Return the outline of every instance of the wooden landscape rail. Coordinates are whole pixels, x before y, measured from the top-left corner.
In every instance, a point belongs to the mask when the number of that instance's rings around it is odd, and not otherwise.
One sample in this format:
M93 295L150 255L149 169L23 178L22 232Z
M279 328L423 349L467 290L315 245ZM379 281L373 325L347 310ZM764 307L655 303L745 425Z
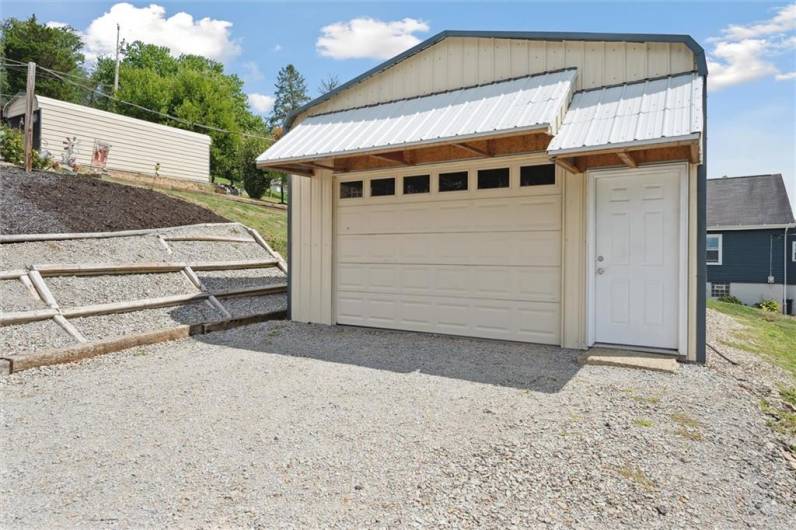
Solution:
M211 227L215 227L236 225L243 226L239 223L233 222L227 223L203 223L178 227L143 229L109 232L60 233L44 234L24 234L0 235L0 244L9 243L61 240L80 239L111 238L137 236L158 234L167 232L169 228L178 228L183 229L188 228Z
M178 272L189 266L194 270L204 271L223 270L233 270L253 268L265 268L278 266L278 260L272 259L270 260L249 260L202 262L191 264L183 262L148 262L117 264L42 264L34 265L30 268L44 276L84 275L88 276L101 275Z

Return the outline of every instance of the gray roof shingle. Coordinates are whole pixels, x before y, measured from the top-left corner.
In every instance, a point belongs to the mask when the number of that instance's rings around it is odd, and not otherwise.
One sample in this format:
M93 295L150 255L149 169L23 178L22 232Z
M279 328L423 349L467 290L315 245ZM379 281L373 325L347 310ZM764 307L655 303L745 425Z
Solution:
M781 174L764 175L709 179L707 183L707 227L766 225L777 225L793 223L794 219L784 182Z

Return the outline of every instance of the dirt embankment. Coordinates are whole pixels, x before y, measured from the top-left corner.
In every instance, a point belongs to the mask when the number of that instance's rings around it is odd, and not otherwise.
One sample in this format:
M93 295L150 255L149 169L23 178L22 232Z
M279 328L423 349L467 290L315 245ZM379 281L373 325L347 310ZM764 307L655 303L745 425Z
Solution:
M9 166L0 167L0 234L115 231L122 230L167 227L212 222L229 221L204 208L155 191L108 182L93 177L64 175L50 172L36 171L26 175L20 168Z

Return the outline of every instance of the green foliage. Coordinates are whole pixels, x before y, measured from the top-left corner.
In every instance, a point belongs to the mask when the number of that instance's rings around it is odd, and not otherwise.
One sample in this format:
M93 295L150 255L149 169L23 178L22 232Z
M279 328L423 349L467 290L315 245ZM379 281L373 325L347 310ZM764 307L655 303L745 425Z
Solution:
M787 371L796 376L796 327L796 318L750 307L724 303L714 300L707 300L708 307L733 317L745 327L740 330L733 331L733 340L726 343L728 345L764 356Z
M243 139L240 146L238 157L238 161L239 169L241 173L243 186L247 194L252 198L259 199L263 196L270 186L271 181L273 177L270 173L257 168L255 164L255 160L267 147L267 142L256 138L247 137Z
M717 298L721 302L742 305L744 305L742 301L736 297L731 295L725 295Z
M42 156L37 150L32 150L32 169L48 170L53 168L53 162L51 158Z
M263 119L249 111L243 83L236 75L225 75L221 64L203 57L193 55L171 56L168 49L136 41L124 47L117 98L176 117L182 121L173 120L101 97L96 98L95 103L97 107L134 117L211 135L211 174L239 182L243 181L244 171L262 151L244 161L242 157L246 136L234 133L245 133L266 137L268 132ZM114 61L110 58L100 58L92 78L93 83L99 87L113 83ZM190 124L199 123L234 132L233 134L208 130ZM261 139L259 145L264 151L268 143Z
M24 146L23 135L19 130L3 126L0 130L0 154L5 161L15 164L22 164L24 157Z
M769 299L765 299L767 300L762 300L754 306L764 311L775 313L779 313L781 310L780 305L777 301Z
M297 109L310 99L307 94L306 82L303 77L292 64L288 65L280 69L275 86L275 99L273 111L269 119L269 124L272 129L276 127L283 127L288 116L291 112Z
M39 23L34 15L26 20L10 18L3 21L0 39L0 59L8 59L25 63L32 61L42 67L66 73L69 77L78 82L85 82L86 75L82 67L84 59L82 39L71 27L49 27ZM36 76L36 94L78 103L86 102L85 92L42 71ZM0 89L3 94L13 95L25 91L27 74L25 67L11 66L0 71Z

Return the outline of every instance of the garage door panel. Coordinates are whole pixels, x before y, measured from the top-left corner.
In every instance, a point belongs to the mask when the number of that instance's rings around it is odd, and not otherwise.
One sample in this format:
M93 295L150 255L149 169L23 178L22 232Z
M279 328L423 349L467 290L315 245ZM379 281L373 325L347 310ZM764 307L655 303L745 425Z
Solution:
M339 236L337 240L338 258L339 263L379 263L445 265L451 264L533 266L558 266L560 262L560 232L554 231L537 232L444 233L419 234L410 236L388 234Z
M560 230L560 196L537 196L453 201L444 201L402 204L401 198L393 199L399 202L387 204L364 204L356 206L346 205L338 208L337 221L337 231L341 234L393 234L439 232Z
M338 264L337 291L350 293L357 292L388 293L410 295L430 295L444 297L475 298L554 302L559 300L560 269L556 267L516 267L428 266L377 264Z
M392 304L384 297L371 293L339 293L338 302L340 309L337 320L341 324L347 324L470 336L551 344L559 344L559 303L489 300L465 298L443 298L432 296L392 295L389 300L396 303ZM361 303L351 303L352 298L358 298Z

